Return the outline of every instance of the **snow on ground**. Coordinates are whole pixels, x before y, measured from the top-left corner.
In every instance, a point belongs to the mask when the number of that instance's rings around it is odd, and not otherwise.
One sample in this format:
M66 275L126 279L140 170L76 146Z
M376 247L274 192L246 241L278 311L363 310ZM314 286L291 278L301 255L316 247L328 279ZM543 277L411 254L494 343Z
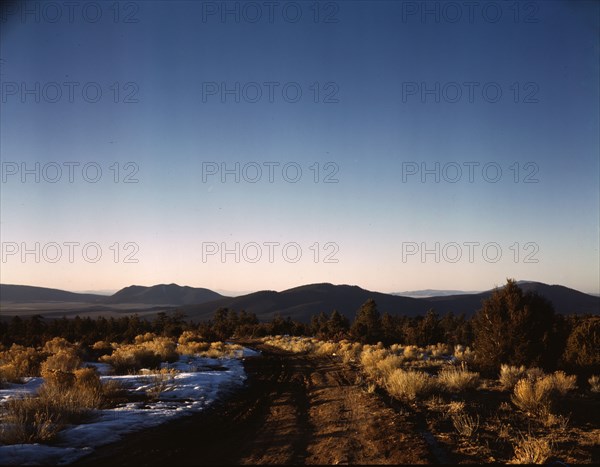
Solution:
M178 362L162 365L180 371L175 376L166 380L165 388L156 401L133 402L119 405L116 408L96 411L96 417L88 423L69 427L61 432L58 439L52 446L37 444L29 444L0 446L0 464L5 465L67 464L89 453L96 447L117 441L125 434L155 426L181 416L200 411L225 393L243 384L246 378L241 358L260 354L247 348L242 351L238 351L235 358L214 359L188 356L182 356ZM116 380L131 393L144 393L153 386L154 375L138 375L112 376L108 375L110 367L102 364L92 364L98 367L102 381ZM34 393L42 383L42 378L30 378L25 385L12 385L8 388L0 390L0 404L11 398Z

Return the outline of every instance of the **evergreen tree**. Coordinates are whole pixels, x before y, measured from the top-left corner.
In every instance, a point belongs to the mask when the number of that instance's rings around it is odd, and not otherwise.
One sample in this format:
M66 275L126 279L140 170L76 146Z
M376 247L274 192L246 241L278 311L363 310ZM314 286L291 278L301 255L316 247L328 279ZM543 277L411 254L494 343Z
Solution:
M351 326L350 333L353 338L363 343L367 343L371 344L376 343L381 339L381 318L377 308L376 302L372 299L368 299L361 307L358 311L354 321Z
M346 334L349 328L349 323L347 318L334 309L326 325L328 338L339 339L343 338Z
M504 287L493 292L492 296L483 302L482 309L478 311L473 320L475 339L474 345L478 362L483 369L497 370L502 363L550 368L556 365L555 351L550 348L555 344L555 314L552 304L538 294L530 292L524 293L514 280L509 279Z

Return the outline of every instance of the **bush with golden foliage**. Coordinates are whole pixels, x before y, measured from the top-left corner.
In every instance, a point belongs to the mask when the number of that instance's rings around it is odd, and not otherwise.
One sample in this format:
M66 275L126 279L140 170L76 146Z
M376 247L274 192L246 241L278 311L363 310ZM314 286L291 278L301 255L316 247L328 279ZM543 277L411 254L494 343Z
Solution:
M69 351L74 350L79 351L80 347L78 344L73 344L61 337L55 337L48 341L44 344L43 351L52 354L56 354L62 351Z
M111 354L100 357L99 361L112 365L116 372L120 374L139 370L143 368L158 368L162 362L173 362L178 360L179 356L176 343L172 339L165 337L158 337L151 333L147 333L136 337L136 343L117 346Z
M468 371L467 367L464 364L460 366L451 366L443 368L438 374L438 380L441 388L454 393L472 389L476 389L479 387L480 377L479 373Z
M470 438L475 435L479 428L479 416L473 417L466 413L462 411L457 411L451 415L452 422L455 429L459 435L466 438Z
M436 381L425 372L420 371L397 369L391 373L385 381L385 387L389 394L394 397L403 400L412 401L427 396L436 389Z
M552 445L546 438L536 438L529 434L527 437L522 437L514 447L514 457L508 462L511 464L543 464L547 462L552 455Z
M6 444L14 444L44 442L52 441L63 427L68 424L79 423L89 417L93 409L97 409L108 403L117 389L114 384L108 385L103 385L97 372L94 368L77 369L72 372L64 372L60 370L48 370L47 376L43 384L35 395L19 399L11 399L5 403L2 423L0 429L0 442Z
M552 405L558 397L563 397L570 391L576 389L576 376L567 376L563 371L558 371L551 375L546 375L536 378L530 377L524 378L518 381L514 388L514 393L511 399L516 406L525 412L532 415L547 415L550 411Z
M590 390L595 393L600 393L600 376L594 375L588 379L588 383L590 387Z
M76 369L81 366L82 362L75 349L71 348L59 350L56 353L48 357L41 365L41 377L47 378L48 374L54 372L60 372L67 373L72 372Z
M39 376L40 372L40 365L47 355L40 352L33 348L14 344L8 349L0 352L0 386L6 382L20 382L22 377L28 377Z

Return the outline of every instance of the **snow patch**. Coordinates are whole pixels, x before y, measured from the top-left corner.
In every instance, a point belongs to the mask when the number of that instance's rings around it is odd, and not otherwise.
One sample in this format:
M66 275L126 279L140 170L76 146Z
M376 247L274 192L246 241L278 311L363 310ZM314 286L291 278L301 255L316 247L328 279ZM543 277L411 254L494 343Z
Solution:
M155 426L173 419L200 411L220 397L243 384L246 378L242 362L242 358L261 355L257 352L249 349L243 349L233 358L214 359L189 356L182 356L176 363L162 365L180 371L174 377L165 379L165 389L155 401L133 402L120 405L112 409L98 410L91 422L69 427L62 431L53 446L34 444L0 446L0 465L23 465L46 464L65 465L92 452L93 448L118 441L125 434ZM151 375L134 375L116 376L110 375L111 370L110 366L101 364L89 364L97 367L104 382L113 380L118 382L131 393L144 393L153 386L155 377ZM0 390L0 404L12 398L22 397L35 393L43 382L43 378L30 378L23 384L14 384L5 389Z

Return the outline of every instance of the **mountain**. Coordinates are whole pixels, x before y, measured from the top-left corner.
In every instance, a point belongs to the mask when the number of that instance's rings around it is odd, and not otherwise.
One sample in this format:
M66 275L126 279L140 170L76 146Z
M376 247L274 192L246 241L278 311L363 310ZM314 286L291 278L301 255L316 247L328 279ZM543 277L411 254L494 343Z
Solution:
M442 296L464 295L469 294L474 294L479 293L474 291L447 290L428 289L413 291L398 292L392 293L392 295L408 297L415 298L426 298Z
M76 302L99 303L106 299L106 296L95 294L75 293L57 289L31 286L4 284L0 284L0 301L5 302L69 302L67 303Z
M600 297L588 294L560 285L550 285L538 282L528 281L519 281L518 285L525 292L531 291L536 292L552 302L556 312L566 315L573 314L600 314ZM431 297L427 299L439 314L444 314L449 311L456 313L464 312L468 316L481 307L481 301L490 297L494 289L475 294L465 295L458 295Z
M412 316L426 313L431 305L418 299L398 296L366 290L357 286L343 285L335 285L328 283L321 283L301 286L279 292L271 291L261 291L238 297L223 299L198 305L192 305L182 308L187 316L196 320L209 318L217 307L227 307L238 311L242 310L255 313L260 319L269 320L277 313L303 321L308 321L312 315L322 312L329 313L335 309L352 320L356 312L364 302L371 298L376 301L379 311Z
M149 287L139 286L135 285L123 288L111 296L107 298L105 303L135 303L155 305L172 305L174 306L192 304L198 304L223 298L225 297L206 288L194 288L186 286L180 286L176 284L162 284Z
M4 304L8 302L15 303L32 303L41 302L45 303L52 302L100 304L109 305L129 304L170 305L175 306L189 304L197 304L224 298L224 296L205 288L195 288L173 284L166 285L162 284L149 287L141 286L128 286L109 296L96 294L76 293L55 289L31 286L0 284L0 301Z

